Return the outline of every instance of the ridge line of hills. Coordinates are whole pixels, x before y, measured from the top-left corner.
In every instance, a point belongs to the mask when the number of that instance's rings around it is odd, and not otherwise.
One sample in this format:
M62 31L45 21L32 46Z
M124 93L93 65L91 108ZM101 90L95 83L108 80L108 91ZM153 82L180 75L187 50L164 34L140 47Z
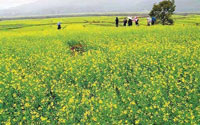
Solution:
M135 12L148 13L151 9L153 5L153 4L157 3L162 0L147 0L135 0L86 0L76 0L38 0L32 3L26 4L8 9L0 10L0 17L14 17L35 16L56 15L70 15L74 14L74 15L82 13L82 14L99 13L112 13L121 12L119 13ZM200 12L200 1L198 0L175 0L176 2L176 12L181 12L186 13L184 12L191 13Z

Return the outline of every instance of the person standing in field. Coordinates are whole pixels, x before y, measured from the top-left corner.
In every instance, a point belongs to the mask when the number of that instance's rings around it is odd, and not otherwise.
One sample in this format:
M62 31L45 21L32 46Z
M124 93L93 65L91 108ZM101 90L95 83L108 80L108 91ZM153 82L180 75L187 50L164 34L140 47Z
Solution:
M117 16L115 20L116 24L116 27L120 26L119 25L119 18Z
M128 26L132 26L132 19L133 18L129 17L128 24Z
M134 20L137 27L138 25L139 27L139 18L137 17L136 16Z
M147 19L147 26L150 26L152 21L152 20L149 16Z
M127 22L127 18L124 18L124 22L123 20L124 24L124 26L126 26L128 21Z
M57 25L58 26L57 29L60 30L61 28L61 22L58 22Z
M152 17L152 22L151 22L153 26L155 24L156 20L156 18L154 17Z

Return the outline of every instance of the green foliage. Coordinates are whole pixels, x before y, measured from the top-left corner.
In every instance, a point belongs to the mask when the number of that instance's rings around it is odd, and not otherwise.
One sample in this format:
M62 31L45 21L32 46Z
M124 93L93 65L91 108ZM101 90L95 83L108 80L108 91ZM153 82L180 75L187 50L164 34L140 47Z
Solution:
M150 16L155 17L160 20L163 25L169 24L173 24L173 22L171 18L170 18L173 14L175 10L176 6L175 7L175 2L174 0L170 1L172 0L166 0L162 1L158 4L154 4L154 5L150 13L149 14Z

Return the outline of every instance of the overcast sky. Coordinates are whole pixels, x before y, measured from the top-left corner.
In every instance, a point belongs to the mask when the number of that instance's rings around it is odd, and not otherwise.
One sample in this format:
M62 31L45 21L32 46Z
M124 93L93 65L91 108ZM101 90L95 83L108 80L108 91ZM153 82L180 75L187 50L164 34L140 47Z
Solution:
M37 0L0 0L0 9L6 9L12 7L13 7L24 4L29 3L36 1Z
M136 6L138 2L139 3L142 3L139 5L148 5L149 3L152 4L156 2L160 1L162 0L0 0L0 10L8 9L14 7L19 6L25 4L31 3L37 1L39 1L36 3L41 3L41 5L39 6L35 6L33 7L39 9L42 5L43 8L47 6L48 8L49 4L53 4L54 5L59 4L59 5L63 3L65 5L70 4L68 3L78 6L79 4L87 6L88 3L97 5L102 4L103 6L102 2L108 1L112 1L114 4L117 1L125 1L125 4L127 1L131 2L129 1L133 2L133 8L135 4ZM200 0L175 0L177 5L177 9L184 8L195 8L197 9L200 4ZM33 4L29 4L29 6L27 7L29 7ZM53 8L55 6L49 6ZM77 1L79 2L74 2ZM149 5L151 6L153 5ZM142 7L144 6L140 6ZM19 7L18 9L20 9Z

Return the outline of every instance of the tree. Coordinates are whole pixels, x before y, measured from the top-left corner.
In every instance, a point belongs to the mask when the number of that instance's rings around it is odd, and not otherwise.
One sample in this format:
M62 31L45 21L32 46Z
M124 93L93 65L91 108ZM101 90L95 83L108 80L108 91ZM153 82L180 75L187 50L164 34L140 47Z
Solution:
M152 17L156 17L163 25L169 24L173 24L174 20L173 22L173 18L172 20L171 17L174 13L176 7L175 2L175 0L164 0L160 2L158 3L160 4L154 4L154 5L150 13L148 14Z

